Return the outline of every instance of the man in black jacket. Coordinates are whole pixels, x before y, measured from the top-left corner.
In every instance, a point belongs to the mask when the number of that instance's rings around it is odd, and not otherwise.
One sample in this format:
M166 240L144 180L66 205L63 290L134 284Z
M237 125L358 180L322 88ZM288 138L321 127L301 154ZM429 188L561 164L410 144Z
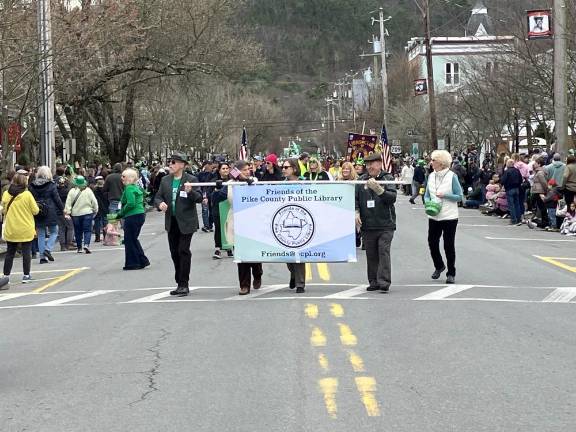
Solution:
M375 291L388 292L391 284L391 260L390 249L396 227L396 219L394 203L396 202L397 192L395 184L381 185L377 181L393 181L394 177L383 170L382 158L380 153L374 153L365 159L367 172L360 180L367 180L367 185L358 185L355 192L356 224L361 230L366 251L367 263L367 269L369 284L367 291Z
M500 180L501 185L505 188L506 195L511 218L510 224L521 225L522 223L522 217L524 213L524 207L523 200L521 197L521 187L523 180L521 173L514 165L514 159L509 159L506 164L506 168Z
M416 165L414 172L412 190L412 195L409 201L411 204L415 204L415 199L420 193L421 188L425 187L426 181L426 172L424 168L425 164L424 160L419 160ZM422 201L424 205L424 197L422 193Z
M109 203L108 213L117 213L119 210L119 206L122 195L124 189L124 185L122 181L121 175L123 168L121 163L116 163L113 168L113 172L106 177L105 182L103 188L103 192L105 197Z
M189 279L191 264L191 255L190 246L193 233L199 229L199 224L196 204L202 202L203 195L199 187L192 187L192 183L198 183L197 178L183 171L187 163L187 157L181 153L174 153L171 157L169 169L171 173L162 179L155 201L155 206L161 211L165 213L165 228L168 233L168 239L171 256L175 267L175 278L178 287L169 294L181 297L189 295Z

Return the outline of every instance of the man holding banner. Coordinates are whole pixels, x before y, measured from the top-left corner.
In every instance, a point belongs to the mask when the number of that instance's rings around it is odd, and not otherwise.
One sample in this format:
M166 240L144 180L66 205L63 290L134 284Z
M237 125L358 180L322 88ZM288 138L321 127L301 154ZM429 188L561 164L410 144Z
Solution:
M197 178L183 171L188 164L186 155L176 152L171 157L169 169L171 173L162 179L159 190L155 198L155 206L161 211L165 213L165 228L168 233L168 239L171 257L175 268L175 280L177 284L177 288L169 293L174 296L183 297L189 295L189 277L191 266L191 255L190 246L193 233L199 229L199 224L196 204L202 202L203 195L198 187L194 187L191 185L198 182Z
M396 227L396 219L394 203L396 202L397 193L395 185L380 185L377 181L394 181L393 176L383 170L382 154L374 153L365 158L367 173L359 180L367 180L366 185L357 185L355 194L356 224L360 227L366 251L367 263L367 271L369 283L367 291L380 291L384 293L388 292L391 284L391 260L390 249Z

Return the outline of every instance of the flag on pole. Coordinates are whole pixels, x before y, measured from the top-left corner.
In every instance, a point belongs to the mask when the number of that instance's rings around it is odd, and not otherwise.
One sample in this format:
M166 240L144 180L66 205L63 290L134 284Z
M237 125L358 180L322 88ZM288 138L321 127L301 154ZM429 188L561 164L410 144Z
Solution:
M247 132L245 127L243 127L240 150L239 151L239 160L246 160L248 156L248 141Z
M390 145L389 144L385 125L383 124L382 128L381 135L382 157L383 167L386 172L390 173L392 169L392 162Z

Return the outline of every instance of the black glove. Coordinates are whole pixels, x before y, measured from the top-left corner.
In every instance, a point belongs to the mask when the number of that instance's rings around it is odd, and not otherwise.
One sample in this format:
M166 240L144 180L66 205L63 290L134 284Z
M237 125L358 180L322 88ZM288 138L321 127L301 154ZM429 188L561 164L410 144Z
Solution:
M246 181L248 185L250 185L254 184L254 179L251 177L249 177Z
M223 187L223 181L221 180L217 180L216 183L215 189L217 190L221 190Z

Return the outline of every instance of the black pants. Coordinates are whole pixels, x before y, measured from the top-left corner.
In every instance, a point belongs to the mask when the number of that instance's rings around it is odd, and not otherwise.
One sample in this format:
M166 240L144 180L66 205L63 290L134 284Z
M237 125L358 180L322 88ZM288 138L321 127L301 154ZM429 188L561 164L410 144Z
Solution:
M192 255L190 249L191 240L193 234L182 234L179 228L176 218L172 217L170 229L168 233L168 239L171 256L175 269L175 280L178 287L189 288L189 278L191 266L191 259Z
M447 276L456 276L456 272L455 263L456 259L455 240L456 231L458 223L458 219L439 221L429 219L428 243L430 251L434 264L435 269L440 271L444 266L444 262L440 250L440 238L443 237L444 247L447 263Z
M412 197L411 195L412 200L415 200L420 194L420 189L426 185L416 182L414 182L412 188ZM421 197L422 199L423 204L424 202L424 195L422 195Z
M367 275L370 286L385 289L390 287L391 283L391 255L390 251L394 233L394 231L363 231L363 240L366 252L367 266Z
M574 202L574 198L576 194L576 192L565 190L564 193L564 197L569 210L570 204Z
M4 266L3 271L4 275L9 276L11 272L13 266L13 262L19 243L7 242L7 251L4 262ZM23 262L23 271L24 275L30 275L31 265L31 251L32 241L20 243L21 247L22 256Z
M138 238L145 220L145 214L139 214L135 215L129 216L124 219L124 235L125 257L125 269L139 269L148 266L150 263L143 250Z
M291 274L291 280L295 280L295 286L296 288L300 287L304 288L306 279L306 263L288 263L287 266Z
M238 272L239 282L240 288L250 289L252 282L252 277L254 280L258 280L262 278L263 272L262 263L238 263Z
M546 205L540 196L540 194L535 194L535 192L532 196L533 201L535 204L540 213L541 221L541 228L544 228L549 226L549 222L548 213Z
M214 238L215 248L220 249L222 248L221 230L220 217L219 211L215 212L217 211L213 212L214 221Z

